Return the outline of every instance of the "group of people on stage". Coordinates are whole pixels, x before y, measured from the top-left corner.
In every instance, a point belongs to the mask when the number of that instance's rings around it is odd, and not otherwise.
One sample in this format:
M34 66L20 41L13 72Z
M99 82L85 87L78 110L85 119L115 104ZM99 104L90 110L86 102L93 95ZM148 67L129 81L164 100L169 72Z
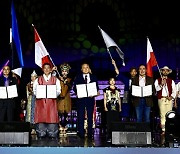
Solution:
M71 68L69 64L65 63L61 64L60 67L61 72L55 74L51 72L57 72L57 67L53 67L48 63L44 63L42 66L43 75L38 76L34 70L31 75L31 81L26 85L27 97L26 114L25 121L31 123L33 129L33 133L36 133L39 139L46 137L53 139L57 139L59 137L59 133L62 135L66 135L67 128L68 114L71 110L72 106L70 94L70 90L73 86L74 91L77 95L77 119L78 117L77 126L78 135L81 139L85 137L85 132L84 125L85 115L86 113L88 126L87 129L87 137L92 140L93 136L93 118L95 103L95 97L99 95L99 90L97 78L92 72L88 63L83 63L81 66L81 73L79 74L72 80L68 75ZM178 114L180 110L180 82L176 85L174 81L167 76L173 71L166 66L160 69L161 74L162 76L154 81L153 78L146 75L146 66L142 64L138 69L132 67L130 71L131 78L129 79L128 88L128 101L131 105L131 115L135 110L136 120L138 122L150 122L150 115L151 109L155 103L153 98L156 96L158 100L162 132L164 135L165 129L166 113L172 110L173 106L177 108ZM104 96L104 111L106 112L107 132L107 140L111 139L112 122L116 122L120 121L119 114L122 110L122 105L120 95L120 89L117 88L116 84L116 80L120 74L118 69L114 60L111 61L115 69L116 75L109 78L109 85L103 90ZM14 97L1 98L0 101L0 122L7 121L13 121L16 103ZM16 84L18 92L18 82L16 78L12 76L11 71L9 66L3 66L3 74L0 78L0 87L7 87ZM45 96L40 96L38 92L41 88L45 88ZM83 85L85 89L85 93L82 91Z

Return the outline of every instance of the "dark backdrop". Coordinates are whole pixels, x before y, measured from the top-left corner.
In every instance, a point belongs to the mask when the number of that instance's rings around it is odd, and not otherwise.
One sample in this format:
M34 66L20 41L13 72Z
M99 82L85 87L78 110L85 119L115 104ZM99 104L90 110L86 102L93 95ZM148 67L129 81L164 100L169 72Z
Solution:
M166 65L173 69L172 77L176 79L176 71L180 66L179 60L180 58L180 26L179 22L180 16L177 2L172 1L130 1L108 0L66 0L62 1L58 0L14 0L15 7L21 41L23 52L25 67L24 69L25 75L29 75L32 69L40 70L34 62L34 33L31 24L34 24L43 42L51 56L55 64L58 65L64 62L69 62L72 67L71 71L73 75L80 70L80 63L87 60L91 65L93 71L98 75L100 79L105 79L114 71L102 37L98 27L98 25L115 41L124 53L126 66L122 67L122 61L114 50L111 51L114 58L123 75L128 76L129 69L133 66L137 67L141 64L146 64L146 38L148 35L160 68ZM11 59L11 52L9 44L9 30L11 23L11 17L10 12L11 0L2 0L0 3L0 18L1 22L0 37L0 64L3 65L7 59ZM159 76L157 67L154 67L155 77Z

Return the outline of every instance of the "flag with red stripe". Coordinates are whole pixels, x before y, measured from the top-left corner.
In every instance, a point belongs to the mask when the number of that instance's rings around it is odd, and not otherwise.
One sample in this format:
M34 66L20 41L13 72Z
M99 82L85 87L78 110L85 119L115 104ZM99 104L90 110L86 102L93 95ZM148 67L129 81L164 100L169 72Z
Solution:
M152 67L156 66L158 64L156 60L156 58L153 51L151 44L148 38L147 39L147 76L153 77L153 74Z
M42 68L42 67L44 63L48 63L53 67L54 65L49 54L46 49L37 31L33 25L34 29L35 41L35 62L38 66Z

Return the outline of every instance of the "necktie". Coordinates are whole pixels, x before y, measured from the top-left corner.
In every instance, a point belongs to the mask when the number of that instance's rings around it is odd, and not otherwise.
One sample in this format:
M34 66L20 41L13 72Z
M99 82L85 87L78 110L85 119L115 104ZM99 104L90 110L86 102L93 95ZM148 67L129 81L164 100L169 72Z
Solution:
M5 83L4 84L5 86L9 86L9 82L8 78L5 78Z
M87 75L85 75L85 82L87 85Z

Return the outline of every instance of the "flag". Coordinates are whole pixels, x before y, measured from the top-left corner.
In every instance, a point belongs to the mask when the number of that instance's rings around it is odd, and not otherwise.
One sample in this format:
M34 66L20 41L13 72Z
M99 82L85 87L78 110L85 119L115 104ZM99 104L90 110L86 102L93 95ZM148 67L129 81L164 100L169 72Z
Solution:
M153 77L152 67L156 66L157 64L157 63L153 50L150 42L148 38L147 39L147 76Z
M42 68L42 67L44 63L49 63L53 68L54 64L51 59L51 58L44 45L37 31L34 26L35 25L32 25L34 29L35 41L35 62L38 66Z
M118 46L114 41L112 38L110 38L108 34L103 31L100 27L101 26L98 26L100 30L102 35L108 51L110 47L115 47L117 52L122 60L123 64L123 66L125 66L124 59L124 54Z
M12 3L11 8L12 24L12 30L10 27L10 41L12 53L12 59L11 64L12 62L12 72L13 72L21 77L22 71L22 67L24 67L23 57L22 52L21 44L19 34L17 21L16 17L15 10L13 2Z

